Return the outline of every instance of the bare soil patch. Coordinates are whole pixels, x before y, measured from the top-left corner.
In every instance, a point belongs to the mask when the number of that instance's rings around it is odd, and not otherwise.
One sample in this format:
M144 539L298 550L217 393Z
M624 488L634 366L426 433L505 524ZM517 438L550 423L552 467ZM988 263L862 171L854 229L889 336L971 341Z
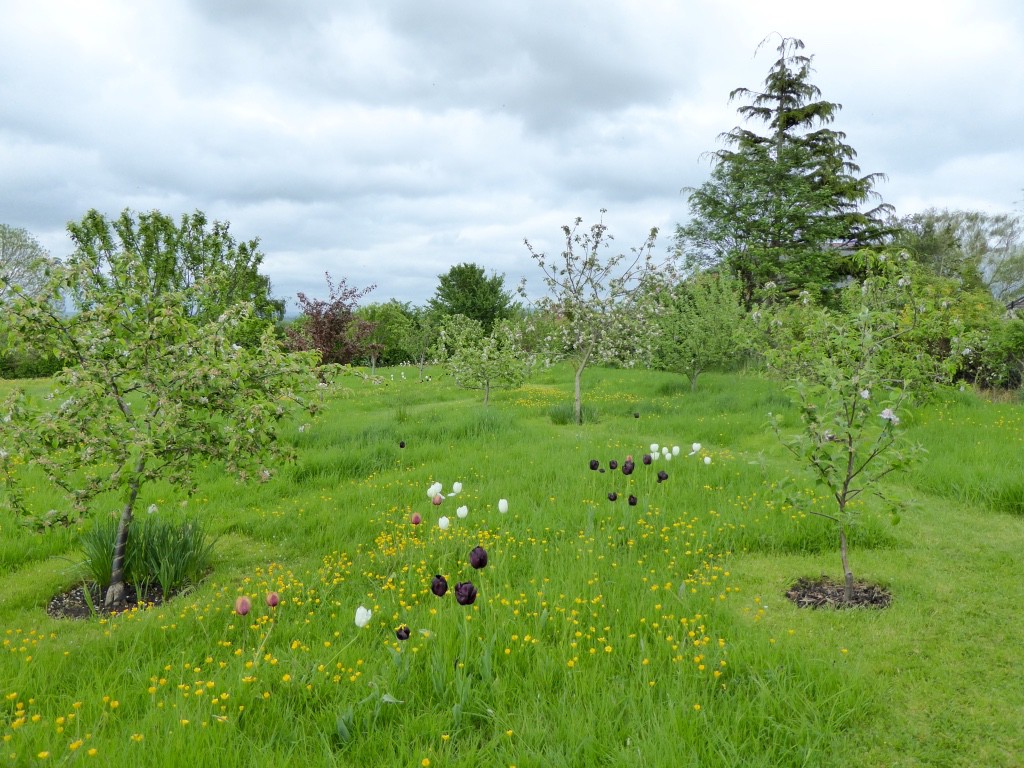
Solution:
M885 608L891 603L892 595L885 587L868 582L855 580L852 601L845 601L845 587L843 582L834 580L827 576L822 576L817 578L802 578L793 584L786 593L787 598L799 607L841 609L858 607L877 608Z
M95 583L88 586L92 606L91 610L85 595L86 586L80 585L53 597L47 606L47 612L51 617L69 619L82 619L97 615L110 615L139 608L144 608L162 604L165 598L160 584L153 584L140 595L133 585L125 584L125 601L114 610L105 610L103 606L104 592Z

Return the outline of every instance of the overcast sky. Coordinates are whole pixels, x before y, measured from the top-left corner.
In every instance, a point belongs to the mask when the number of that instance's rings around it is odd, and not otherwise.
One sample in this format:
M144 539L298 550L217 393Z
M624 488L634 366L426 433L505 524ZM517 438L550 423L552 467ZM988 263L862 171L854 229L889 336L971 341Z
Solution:
M425 302L450 266L471 261L541 292L540 280L522 239L557 254L560 226L580 215L590 225L606 207L605 219L621 250L640 243L651 226L661 228L660 249L688 214L682 188L702 184L710 169L704 154L719 147L717 136L740 122L727 94L738 86L758 89L775 57L774 41L754 52L772 32L803 39L824 98L844 105L835 125L858 152L862 171L888 174L877 191L903 215L943 206L997 212L1020 211L1024 185L1024 3L1017 0L861 0L857 3L744 0L519 0L515 3L460 0L176 0L0 0L0 222L27 229L56 257L71 250L64 226L94 208L113 217L125 208L179 215L199 209L212 219L227 220L236 239L260 238L275 295L293 300L297 290L325 298L324 271L357 286L378 285L366 300Z

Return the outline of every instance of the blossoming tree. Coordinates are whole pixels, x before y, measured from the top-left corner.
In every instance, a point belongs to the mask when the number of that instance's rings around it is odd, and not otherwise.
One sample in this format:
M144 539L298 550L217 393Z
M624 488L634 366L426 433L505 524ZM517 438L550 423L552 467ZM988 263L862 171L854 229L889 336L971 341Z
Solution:
M495 388L516 388L522 385L529 374L532 362L522 349L518 330L512 322L505 320L499 321L488 335L480 322L462 315L455 315L444 319L441 323L435 350L437 357L454 379L458 386L468 389L478 389L484 391L484 405L489 405L490 390Z
M837 525L847 601L852 599L854 581L848 558L847 534L858 513L853 501L869 490L887 503L896 521L899 507L880 490L879 481L908 464L918 452L916 446L908 442L901 426L900 414L907 403L923 398L955 373L958 355L941 355L929 350L922 340L942 335L940 326L947 322L947 308L912 272L912 265L898 254L861 251L856 256L866 277L844 289L839 311L817 306L806 292L795 302L755 311L754 316L766 331L767 364L787 382L799 405L803 430L787 435L778 417L770 414L773 427L785 448L810 469L835 502L834 515L813 508L810 512L833 521Z
M605 256L613 238L602 218L606 210L602 209L600 221L583 230L581 217L561 228L566 242L564 249L557 258L538 251L526 240L526 246L542 272L549 295L538 301L540 311L558 318L549 346L551 356L569 359L574 363L574 417L577 424L582 423L581 379L586 367L593 362L617 362L628 367L650 357L652 330L648 322L654 308L647 282L660 270L652 258L658 229L652 228L642 245L627 253ZM660 265L662 271L666 271L669 265Z
M312 407L314 353L284 354L267 325L259 344L247 348L231 342L239 328L248 327L253 313L252 303L237 303L210 320L201 320L187 310L194 302L217 297L224 276L217 262L187 287L169 283L146 266L154 254L146 249L161 249L161 257L176 258L170 241L150 238L145 225L116 226L94 211L68 228L76 249L51 275L38 297L21 294L10 304L9 323L24 344L56 352L68 365L55 379L48 401L37 405L16 391L0 408L8 443L21 461L42 471L51 484L66 494L77 515L87 510L99 494L114 491L123 494L110 585L103 604L110 609L124 600L124 566L128 532L142 487L159 478L192 490L195 468L216 461L243 477L269 478L284 449L276 439L276 424L294 407ZM15 473L7 472L9 500L26 512ZM60 310L64 296L74 304L71 315ZM65 513L56 517L70 523L76 514Z

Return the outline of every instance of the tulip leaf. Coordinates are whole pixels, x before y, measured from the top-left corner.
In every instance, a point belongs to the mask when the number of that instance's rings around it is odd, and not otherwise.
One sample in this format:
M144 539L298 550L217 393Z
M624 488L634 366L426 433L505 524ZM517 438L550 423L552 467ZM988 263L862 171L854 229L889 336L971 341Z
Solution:
M400 704L405 702L399 700L390 694L386 693L381 696L381 701L385 703L394 704Z

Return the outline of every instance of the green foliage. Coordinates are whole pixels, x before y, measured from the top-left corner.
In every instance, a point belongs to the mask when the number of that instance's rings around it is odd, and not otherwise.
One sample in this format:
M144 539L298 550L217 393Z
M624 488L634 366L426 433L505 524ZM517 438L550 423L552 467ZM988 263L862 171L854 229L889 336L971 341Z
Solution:
M762 121L769 129L767 136L739 127L723 135L728 147L714 153L711 179L690 193L691 222L677 229L678 246L692 263L706 265L723 263L742 281L744 300L749 307L764 284L773 281L783 293L794 295L804 289L817 296L828 291L847 269L841 253L880 241L888 232L880 217L891 209L884 205L865 212L860 207L873 196L877 173L859 177L853 148L845 143L845 133L824 127L833 122L842 105L820 99L820 90L810 82L811 58L798 53L805 46L799 39L779 37L778 57L770 70L761 93L738 87L729 96L751 100L738 110L742 118Z
M655 358L657 367L686 375L690 382L691 389L696 389L699 375L710 368L721 367L735 360L747 345L749 334L747 328L747 314L742 304L742 288L738 281L721 272L704 272L666 287L657 294L658 308L654 321L659 330Z
M186 587L198 584L210 566L215 540L209 536L202 522L198 520L173 521L154 516L148 516L130 529L125 556L125 581L141 590L153 584L159 584L164 594L168 596ZM104 516L96 520L94 524L83 533L81 543L86 571L92 582L105 591L110 585L118 531L118 518Z
M650 359L652 343L651 329L648 322L653 313L653 298L648 285L656 273L671 274L671 265L655 266L652 255L658 229L652 229L643 244L630 253L604 256L613 238L602 219L587 230L581 230L582 218L577 218L572 225L563 225L565 248L556 259L534 249L528 240L524 242L542 272L548 295L539 301L537 308L543 318L555 318L553 331L546 336L549 359L571 359L575 368L574 408L576 423L582 423L582 374L590 363L615 363L628 367Z
M45 287L47 271L57 263L30 233L25 230L0 223L0 306L19 293L36 295Z
M866 278L843 291L840 311L817 306L805 292L800 300L762 313L770 342L766 358L770 367L787 381L799 404L802 431L790 434L776 416L771 424L785 447L813 474L835 503L833 514L810 510L837 523L848 600L854 583L847 556L847 528L856 520L860 509L850 503L867 491L886 499L880 489L880 480L905 467L916 455L916 447L905 440L900 424L904 406L914 398L923 399L940 384L949 380L958 364L958 356L938 357L921 344L922 339L942 334L932 328L945 323L943 308L919 286L908 264L890 254L861 251L857 257ZM898 505L892 504L893 516L898 519Z
M529 375L532 364L531 358L524 353L519 341L519 333L515 325L507 321L499 322L488 335L477 321L462 315L454 315L442 320L436 346L437 358L461 388L484 390L484 405L489 404L491 388L519 388Z
M969 290L983 287L1004 304L1020 297L1024 291L1024 232L1021 215L991 214L975 211L929 209L925 212L901 218L895 242L936 275L959 280Z
M479 322L485 333L489 334L498 321L509 318L514 307L511 294L504 289L504 276L495 274L488 277L483 267L470 263L463 263L452 267L447 273L439 276L439 285L429 303L429 308L440 315L447 317L462 315Z
M358 308L355 313L356 318L366 324L371 329L365 339L364 345L371 369L372 374L378 365L393 365L410 360L410 354L405 347L413 328L412 309L407 305L393 299L384 303L372 303Z
M64 491L76 512L84 512L99 493L121 491L125 500L107 603L119 600L124 548L140 487L159 478L192 490L194 469L211 461L221 463L242 478L271 476L286 454L276 435L279 420L296 407L313 408L309 395L315 388L312 354L283 354L269 325L255 347L235 343L255 322L252 303L232 304L211 320L207 310L219 304L233 265L210 261L185 284L175 270L178 241L164 241L166 219L156 214L144 218L137 232L126 214L117 222L113 238L110 224L94 211L68 229L77 246L72 256L53 272L41 299L21 295L12 302L9 320L13 332L30 348L49 351L66 361L43 408L35 405L16 390L2 406L12 453L30 467L39 469L51 485ZM64 293L73 298L78 311L70 316L56 310L52 298Z

